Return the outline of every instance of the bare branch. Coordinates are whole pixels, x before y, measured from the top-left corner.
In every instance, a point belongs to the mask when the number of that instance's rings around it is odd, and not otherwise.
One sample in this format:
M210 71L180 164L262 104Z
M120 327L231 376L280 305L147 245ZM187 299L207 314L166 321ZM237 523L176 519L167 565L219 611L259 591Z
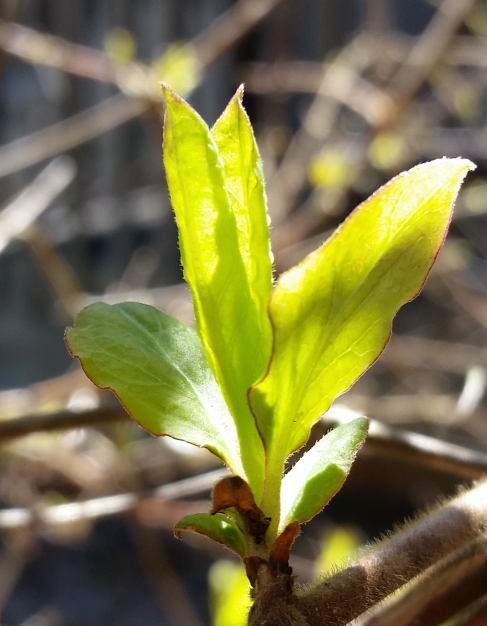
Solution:
M52 202L72 181L76 172L76 167L74 161L67 157L59 157L51 163L0 213L0 253L4 250L10 241L21 236L35 221L39 216Z
M222 468L197 476L164 485L147 494L129 493L118 494L94 499L53 506L38 510L20 508L0 510L0 529L19 528L28 526L32 524L49 525L62 524L82 520L96 519L126 512L133 509L146 499L176 500L209 491L216 481L228 474L227 470Z
M406 108L429 76L432 70L441 58L455 33L462 24L468 12L476 0L443 0L434 17L406 58L403 65L396 75L391 86L393 92L397 92L398 113Z
M70 43L60 38L42 34L17 24L0 22L0 46L28 62L41 63L97 80L113 83L128 90L132 97L122 94L118 94L93 107L51 126L24 137L0 148L0 178L84 143L137 117L149 108L151 101L161 105L156 78L149 66L139 63L134 63L122 68L116 67L102 51ZM234 45L264 18L281 0L241 0L224 13L191 43L201 72ZM132 72L138 76L137 85L144 88L138 93L131 79ZM147 81L142 79L145 72Z
M197 51L200 64L205 67L229 50L274 9L283 0L239 0L234 6L230 8L218 18L204 31L194 39L193 44Z
M147 109L148 105L142 101L129 98L121 93L60 122L0 147L0 178L71 149L76 146L89 141L95 137L121 125L141 114Z
M9 53L16 56L29 63L55 67L63 71L80 75L95 80L106 82L116 82L116 67L102 51L93 48L71 43L61 38L41 33L16 23L0 21L0 47Z

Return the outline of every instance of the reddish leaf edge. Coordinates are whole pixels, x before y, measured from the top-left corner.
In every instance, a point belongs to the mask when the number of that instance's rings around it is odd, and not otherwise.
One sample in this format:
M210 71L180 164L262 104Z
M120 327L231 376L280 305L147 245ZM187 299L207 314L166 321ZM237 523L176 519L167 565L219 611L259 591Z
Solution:
M143 426L137 418L131 414L120 397L114 389L108 386L105 387L97 384L89 375L83 365L82 361L72 350L69 344L68 332L74 327L70 326L65 329L64 336L64 342L69 353L73 358L77 360L86 377L90 380L95 387L103 391L110 391L117 399L122 407L130 418L137 423L140 428L152 435L158 437L168 437L177 441L182 441L197 448L206 449L220 460L228 468L232 475L236 475L226 461L214 450L209 446L201 446L188 442L184 439L175 437L174 436L164 432L157 433Z
M418 164L411 168L398 173L378 188L362 202L358 204L323 243L310 253L300 262L279 276L267 304L267 311L272 330L272 345L270 358L266 370L260 378L251 385L247 391L247 402L256 425L257 430L261 438L265 453L267 449L265 440L258 423L257 417L253 409L250 397L252 390L260 384L269 374L272 361L275 352L276 334L276 327L270 311L270 307L275 287L287 273L294 270L304 264L310 254L315 254L318 250L322 250L332 242L342 229L365 204L372 200L380 193L399 179L430 164L443 161L463 161L470 165L458 183L456 191L453 197L444 234L427 270L423 281L418 290L412 297L397 308L392 318L387 338L376 357L370 364L340 395L346 393L377 361L384 351L392 336L393 322L400 308L417 298L423 289L430 272L446 239L452 219L454 208L463 182L469 172L473 171L478 167L471 160L460 157L443 157ZM320 419L319 415L312 425L308 434L289 454L289 457L305 445L309 439L312 427Z

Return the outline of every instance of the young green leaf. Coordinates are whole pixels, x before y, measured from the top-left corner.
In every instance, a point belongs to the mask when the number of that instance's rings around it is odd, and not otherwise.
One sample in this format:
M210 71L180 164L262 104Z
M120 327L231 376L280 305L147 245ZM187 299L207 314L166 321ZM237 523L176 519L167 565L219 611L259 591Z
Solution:
M236 553L244 560L247 555L247 546L245 537L235 522L225 515L218 513L214 515L201 513L186 516L177 522L174 528L174 534L179 539L183 531L192 531L203 535L225 546Z
M242 461L250 484L257 498L261 496L263 483L263 446L247 400L247 390L264 372L270 353L270 328L265 307L271 284L268 244L265 240L262 223L267 218L259 189L258 158L250 129L242 126L248 123L238 102L233 101L216 127L219 147L207 126L195 111L167 87L163 87L166 110L163 150L167 181L179 231L181 254L185 277L191 289L199 334L208 360L236 423L241 446ZM232 136L224 137L221 131L225 126L238 133L242 144ZM252 216L245 214L250 209L243 204L250 200ZM264 269L262 276L255 270L262 262ZM226 161L224 165L219 150L223 151Z
M267 311L267 304L272 288L272 266L267 209L261 160L250 122L242 105L243 86L237 92L211 130L222 160L225 182L233 212L236 219L239 247L246 270L249 284L249 290L256 310L261 332L261 375L264 370L271 353L272 331Z
M418 294L441 246L448 226L453 205L461 183L467 172L474 167L469 161L461 159L440 159L417 167L396 177L358 207L327 242L298 265L280 277L271 296L269 310L274 332L273 353L267 374L250 392L251 404L266 445L269 476L277 476L282 470L284 459L307 440L312 423L328 408L335 397L345 391L379 356L390 336L392 319L400 307ZM275 485L270 483L262 506L267 514Z
M368 420L363 417L339 426L324 436L308 451L301 458L285 476L282 483L281 500L281 520L278 533L283 532L286 527L293 522L302 523L308 521L321 511L341 487L347 477L358 450L366 438L368 427Z
M96 303L86 308L79 314L73 327L67 330L66 341L71 354L79 359L86 374L97 386L113 390L131 416L143 427L155 435L167 435L208 449L222 459L235 474L246 476L241 465L239 445L234 423L206 360L201 344L196 332L170 316L148 305L129 302L115 305Z

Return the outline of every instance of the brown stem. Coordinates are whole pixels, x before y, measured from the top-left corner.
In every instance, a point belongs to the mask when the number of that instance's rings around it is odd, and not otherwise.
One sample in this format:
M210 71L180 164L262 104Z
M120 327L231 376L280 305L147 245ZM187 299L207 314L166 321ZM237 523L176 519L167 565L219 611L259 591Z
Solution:
M359 615L442 558L470 542L485 530L487 509L487 482L482 482L472 489L461 494L429 515L421 517L413 523L407 523L402 532L380 542L369 550L351 566L324 580L314 587L302 591L298 601L298 606L307 619L309 626L345 624Z
M443 559L418 577L399 595L394 594L371 609L354 621L354 626L410 626L415 623L424 626L436 626L482 596L487 591L487 538L481 537Z
M341 626L351 621L406 583L448 555L468 544L485 531L487 524L487 482L482 482L413 522L409 523L393 535L373 546L350 566L310 587L301 589L294 593L291 579L277 579L268 585L256 590L254 605L249 615L249 626L276 626L284 624L291 626Z

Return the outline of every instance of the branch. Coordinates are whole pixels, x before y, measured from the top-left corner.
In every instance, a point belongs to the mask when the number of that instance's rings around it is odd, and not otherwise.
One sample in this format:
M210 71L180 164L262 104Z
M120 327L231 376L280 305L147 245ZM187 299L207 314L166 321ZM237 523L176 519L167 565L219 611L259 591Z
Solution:
M16 56L29 63L54 67L62 71L80 75L95 80L116 83L117 65L110 61L106 54L100 50L69 42L59 37L45 34L19 24L0 20L0 47L9 53Z
M194 39L193 44L197 51L197 56L201 65L205 67L227 52L275 8L283 0L240 0L220 16L205 30Z
M67 157L59 157L52 162L5 208L0 212L0 253L4 250L11 240L21 236L49 206L52 202L72 181L76 172L76 167L74 161Z
M216 481L228 474L227 470L222 468L208 472L204 474L164 485L147 494L127 493L112 495L79 502L58 505L35 510L19 508L0 510L0 529L7 529L27 527L34 523L45 525L54 525L83 520L90 520L123 513L133 509L147 500L153 499L166 501L177 500L204 492L209 491Z
M122 407L109 407L103 406L81 412L65 409L53 413L43 414L44 413L27 415L17 418L0 421L0 441L6 441L33 433L46 432L53 432L94 426L99 427L128 420L128 415Z
M443 558L474 540L485 531L487 522L487 482L483 482L453 499L434 511L412 523L407 523L402 530L374 546L349 567L322 581L315 586L301 591L296 605L311 626L326 624L332 626L344 625L380 601L413 578L420 574Z
M108 99L93 107L51 126L24 137L0 148L0 178L84 143L137 117L149 108L154 102L159 106L161 102L156 78L151 67L141 63L133 63L121 67L111 61L102 51L71 43L58 37L43 34L23 26L0 21L0 47L28 62L53 66L61 70L96 80L112 83L128 91L132 97L121 93ZM206 68L240 40L283 0L240 0L224 13L190 43L198 61L201 75ZM147 81L140 80L146 73ZM130 80L136 74L137 81ZM142 90L137 92L137 84Z
M443 0L435 15L405 60L402 66L395 76L391 86L397 97L398 108L396 113L399 117L410 103L429 76L434 68L443 56L454 35L463 22L468 12L476 0Z
M333 64L328 63L324 65L319 63L296 61L269 63L264 62L244 64L242 80L245 84L247 92L261 94L288 92L320 93L321 97L327 97L347 106L363 118L369 125L374 126L382 122L385 112L393 106L393 102L387 93L376 87L369 81L358 75L354 75L351 69L340 68L341 75L339 80L333 80L323 81L323 77ZM352 82L354 89L349 89Z
M438 564L421 575L399 595L394 594L354 621L354 626L410 626L415 623L423 626L431 626L441 623L466 605L478 599L485 591L485 583L487 571L487 538L482 537L441 560Z
M106 100L71 117L0 147L0 178L37 163L71 149L123 124L138 116L147 109L148 104L142 101L129 98L123 94L119 94Z

